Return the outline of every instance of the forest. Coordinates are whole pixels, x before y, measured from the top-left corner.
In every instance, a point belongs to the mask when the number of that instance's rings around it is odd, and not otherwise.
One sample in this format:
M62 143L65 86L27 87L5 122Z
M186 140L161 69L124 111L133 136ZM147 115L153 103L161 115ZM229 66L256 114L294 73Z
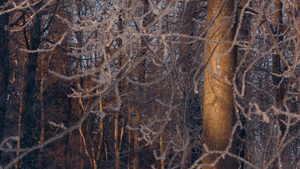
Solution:
M0 169L236 169L300 169L300 0L1 0L0 5Z

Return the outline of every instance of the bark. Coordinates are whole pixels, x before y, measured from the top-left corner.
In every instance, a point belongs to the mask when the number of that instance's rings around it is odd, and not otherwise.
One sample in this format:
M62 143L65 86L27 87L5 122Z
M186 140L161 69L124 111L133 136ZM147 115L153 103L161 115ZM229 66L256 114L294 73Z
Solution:
M212 150L227 151L226 148L230 145L231 135L234 120L233 115L233 93L231 85L227 82L232 80L234 66L234 59L235 53L230 42L233 41L234 33L233 25L234 21L233 13L234 9L234 1L232 0L225 1L219 0L208 0L207 5L207 20L210 27L208 31L208 39L213 41L206 42L205 51L205 60L208 65L205 71L204 98L203 129L203 143L207 146L208 150ZM225 159L221 157L214 167L202 167L206 169L208 168L221 169L236 168L235 161L227 156L225 156ZM203 163L207 164L211 164L217 160L218 160L219 154L211 154L204 158ZM203 148L203 153L210 153L205 151L205 145ZM221 43L226 41L230 43ZM232 148L228 151L232 151L233 147Z
M277 43L278 43L283 40L283 36L280 35L282 32L282 8L282 4L280 0L276 0L275 3L275 20L276 24L275 33L276 34L278 35ZM275 92L275 96L276 106L281 108L284 95L284 82L280 84L281 78L282 77L273 76L273 83L275 87L274 94ZM281 63L281 59L279 54L275 54L273 57L273 63L272 68L274 73L278 74L282 74L282 73L284 70L283 64ZM278 118L279 128L281 133L284 133L286 129L285 125L282 123L282 119L284 122L284 118L281 114Z
M119 130L118 132L119 128L119 113L116 113L115 118L115 125L114 136L114 140L115 156L115 169L120 169L120 154L119 145L118 147L119 143Z
M163 132L160 136L160 156L162 156L164 152L163 141ZM165 164L164 159L161 159L160 161L161 165L161 169L164 169L165 168Z
M37 67L38 63L37 62L39 54L37 53L28 53L28 58L27 73L28 71L26 85L24 93L24 111L22 114L22 125L23 131L22 135L23 135L21 142L21 147L31 147L34 145L38 144L38 139L39 137L37 133L40 133L37 131L39 120L40 115L38 115L38 110L36 110L36 106L37 102L35 94L36 94L36 75ZM30 39L28 43L27 49L32 50L36 50L39 48L41 35L41 15L37 14L33 19L33 23L30 34L31 35ZM22 168L37 168L38 160L38 155L37 151L34 151L24 157L22 161Z
M280 36L282 24L282 4L280 0L276 0L275 3L275 15L276 27L275 32L278 36L279 34L278 41L280 41L284 39L282 38L284 37ZM277 54L273 56L273 64L272 68L274 73L278 74L282 73L281 64L281 60L279 54ZM281 87L277 88L275 88L275 95L276 105L278 106L282 100L283 99L283 95ZM277 87L280 81L280 77L273 76L273 84Z
M9 14L4 14L0 15L0 66L0 131L0 143L4 138L3 139L4 133L4 128L5 116L7 108L7 103L9 91L8 85L9 85L10 70L9 57L8 42L9 44L9 33L6 29L5 31L5 26L8 25L9 18ZM2 164L2 155L2 151L0 151L0 159L1 163L0 164ZM4 4L7 0L0 2L0 6Z
M119 112L116 112L115 117L115 123L114 136L114 140L115 158L115 169L120 169L121 165L120 167L121 160L120 162L120 152L121 146L120 147L119 144L121 145L122 138L122 136L119 132ZM121 34L123 30L123 20L121 16L119 16L118 21L118 30ZM119 53L118 58L119 63L119 67L123 66L122 65L122 53ZM121 81L118 85L118 89L121 94L122 91L123 84ZM120 47L124 44L121 43L123 43L121 39L120 39L116 42L118 43L118 47ZM116 103L118 104L119 100L116 99ZM122 130L121 133L122 134Z
M277 43L281 43L279 42L283 40L283 36L281 35L283 31L283 21L282 8L282 4L281 0L276 0L275 3L275 24L276 22L275 28L275 32L274 33L277 38L276 44ZM280 82L282 77L272 76L273 80L273 83L275 87L274 92L275 97L276 105L279 109L283 109L282 101L283 103L283 101L286 88L285 84L285 80L282 82ZM282 74L285 68L284 67L281 58L279 54L275 54L273 57L272 64L273 73L280 74ZM282 137L286 131L286 127L284 123L285 119L284 115L278 115L277 119L279 126L279 135L281 136L276 138L281 139L282 139ZM275 163L274 169L281 168L280 165L280 159L278 159ZM279 139L278 142L280 141Z
M134 164L133 168L135 169L139 169L139 158L140 160L138 148L139 148L139 139L138 141L139 131L137 130L135 131L134 132L134 157L133 162L134 160ZM138 111L136 114L136 121L135 119L136 124L139 124L140 122L140 116Z
M100 121L99 125L100 133L100 141L98 145L98 153L96 159L97 159L97 163L100 161L102 152L102 147L104 139L104 118L101 118ZM99 101L100 111L103 111L103 105L102 100L104 99L102 99Z
M127 151L129 152L127 158L127 169L130 169L131 167L131 152L130 154L131 150L131 130L128 130L128 150ZM128 125L131 126L131 116L129 113L128 118Z
M22 77L21 80L20 94L19 99L20 100L19 103L19 107L18 124L18 136L21 137L22 131L21 132L22 122L22 114L24 106L24 100L23 102L24 96L24 92L25 84L24 77ZM21 148L21 141L20 138L17 142L17 148ZM26 59L24 63L22 63L22 71L25 72L25 67ZM16 162L15 167L15 169L18 169L19 167L19 162ZM17 158L20 154L20 151L17 151L16 154Z
M40 115L41 120L40 133L41 131L40 138L40 143L43 143L45 139L45 113L44 98L45 84L46 76L44 70L45 72L45 62L43 58L42 57L41 66L40 79L41 77L40 85L40 89L39 98L41 106L41 117ZM44 154L44 150L42 146L40 149L39 160L39 169L45 168L43 166L44 157L43 152Z

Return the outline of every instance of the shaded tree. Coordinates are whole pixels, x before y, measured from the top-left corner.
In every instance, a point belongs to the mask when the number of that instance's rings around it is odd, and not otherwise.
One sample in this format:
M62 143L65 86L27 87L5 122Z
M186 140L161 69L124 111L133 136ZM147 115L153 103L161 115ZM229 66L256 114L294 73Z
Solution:
M0 135L0 140L4 140L4 132L5 130L4 125L7 108L7 105L9 97L9 81L11 70L10 71L9 46L9 35L8 26L7 28L9 21L9 15L10 14L7 13L0 15L0 67L0 130L1 128ZM6 0L0 2L0 8L2 5L5 11L5 7L4 4L8 1ZM2 152L0 152L0 161L3 161L2 156Z

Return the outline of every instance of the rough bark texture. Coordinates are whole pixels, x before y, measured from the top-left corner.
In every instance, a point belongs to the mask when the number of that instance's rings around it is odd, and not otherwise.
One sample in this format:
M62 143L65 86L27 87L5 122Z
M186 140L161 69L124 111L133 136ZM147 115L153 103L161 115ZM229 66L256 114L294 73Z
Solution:
M213 41L207 41L205 48L205 59L208 65L205 71L204 103L203 126L203 143L206 144L209 150L217 150L224 151L229 144L233 125L233 96L232 88L227 81L231 81L233 75L234 65L234 57L235 53L232 47L232 43L223 43L226 41L228 42L233 41L234 34L233 23L234 17L233 12L234 4L233 0L224 1L220 0L208 0L207 7L207 19L210 26L207 38ZM226 156L225 160L222 157L214 167L203 167L206 168L213 168L217 169L224 168L235 168L234 160ZM205 157L202 163L211 164L220 156L218 154L213 154ZM206 153L204 149L204 153Z

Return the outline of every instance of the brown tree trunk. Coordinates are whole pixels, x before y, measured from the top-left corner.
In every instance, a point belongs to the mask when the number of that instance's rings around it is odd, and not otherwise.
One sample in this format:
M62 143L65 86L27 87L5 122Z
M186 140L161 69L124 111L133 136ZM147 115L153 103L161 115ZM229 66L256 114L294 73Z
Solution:
M139 169L139 150L138 152L139 144L139 139L138 141L139 135L139 130L135 130L137 131L134 131L134 157L133 161L134 159L134 164L133 168L135 169ZM140 123L140 115L137 109L137 111L135 119L136 117L135 121L137 125L138 124Z
M44 57L42 57L41 60L40 77L41 78L40 85L40 90L39 97L41 109L41 117L40 115L41 120L40 133L41 131L40 138L40 143L44 143L45 137L45 114L44 97L45 85L46 75L44 71L45 71L45 64ZM44 150L42 146L40 149L39 156L39 169L43 169L44 168L43 165L43 154Z
M17 133L19 134L16 134L20 137L21 137L22 118L22 114L24 106L24 92L25 84L24 77L21 78L21 83L19 99L19 106L18 123L18 129ZM21 66L22 66L22 71L25 72L25 70L26 58L24 62L23 62ZM21 141L20 138L17 142L17 148L21 148ZM15 165L15 169L18 169L19 167L19 162L16 162ZM19 157L20 153L20 151L17 151L16 154L17 157Z
M100 132L100 141L98 145L98 151L96 159L97 164L100 161L102 152L102 149L103 145L102 147L104 140L104 118L100 118L99 126ZM103 111L103 105L102 100L104 99L102 99L99 101L100 111Z
M276 28L276 32L275 32L278 36L277 43L283 40L283 37L281 36L280 35L282 27L282 4L280 0L276 0L275 3L275 14ZM275 54L273 57L273 64L272 66L273 72L277 74L282 74L281 59L279 54ZM279 106L283 98L283 92L281 88L281 87L275 89L275 94L276 106ZM281 78L279 77L273 76L273 84L277 87L279 83Z
M119 146L119 113L116 113L115 118L115 125L114 136L114 140L115 156L115 169L120 169L120 152L118 144Z
M121 131L121 135L119 132L119 112L116 112L115 117L115 123L114 136L114 140L115 158L115 169L120 169L121 165L120 167L121 160L120 162L120 149L119 143L121 146L122 136L122 129ZM123 20L122 16L119 16L118 21L118 31L122 32L123 30ZM118 57L119 63L119 67L123 66L122 65L122 53L119 53ZM118 85L117 83L118 86L117 86L120 93L122 92L123 83L121 81ZM117 43L118 43L118 47L120 47L124 44L121 43L123 43L121 39L119 39ZM116 100L117 105L119 101L118 99L117 99Z
M276 0L275 3L275 21L276 25L274 34L277 35L276 43L278 43L283 40L283 36L281 35L282 31L283 18L282 17L282 4L281 0ZM284 80L281 84L281 77L273 76L273 83L275 87L274 93L275 97L276 105L280 110L283 107L282 102L284 98L284 89L285 91ZM280 74L284 71L284 68L279 54L275 54L273 57L272 64L273 73ZM282 135L283 135L286 129L286 125L282 122L285 121L284 116L282 115L278 115L277 120L277 121L279 125L279 130L280 137L276 137L279 139L278 142L279 144ZM274 169L281 168L280 165L280 161L276 161L274 168Z
M276 0L275 3L275 14L276 30L275 34L277 34L278 35L277 42L278 43L283 40L283 36L279 35L282 33L282 4L280 0ZM282 106L282 102L284 93L284 82L281 84L279 84L281 80L281 77L273 76L273 83L275 87L274 93L275 93L276 108ZM281 59L279 54L275 54L273 57L273 63L272 68L274 73L278 74L282 74L283 70L284 72L284 67L282 66ZM279 128L281 133L284 133L286 128L284 124L282 122L284 119L282 115L278 117ZM281 85L278 87L276 86Z
M163 141L163 134L164 133L160 134L160 156L162 156L164 152ZM160 160L161 165L161 169L164 169L165 167L165 160L163 159Z
M231 143L231 136L234 118L233 117L233 93L231 85L229 83L232 79L234 67L234 59L235 53L232 47L232 43L234 36L234 31L233 27L234 23L234 1L232 0L225 1L219 0L208 0L207 5L207 23L209 26L207 39L212 41L206 42L205 51L205 61L209 63L205 71L204 103L203 124L203 143L207 146L203 146L203 155L215 150L220 151L227 151L226 149ZM204 158L203 163L206 164L211 164L218 160L218 162L213 167L202 167L206 169L210 168L219 169L223 169L236 168L235 161L227 156L220 158L220 154L212 153ZM206 151L206 147L208 148L208 152Z
M127 158L127 169L130 169L131 167L131 153L130 155L131 149L131 130L128 130L128 150L127 151L129 152ZM131 116L129 113L128 118L128 125L131 126Z

